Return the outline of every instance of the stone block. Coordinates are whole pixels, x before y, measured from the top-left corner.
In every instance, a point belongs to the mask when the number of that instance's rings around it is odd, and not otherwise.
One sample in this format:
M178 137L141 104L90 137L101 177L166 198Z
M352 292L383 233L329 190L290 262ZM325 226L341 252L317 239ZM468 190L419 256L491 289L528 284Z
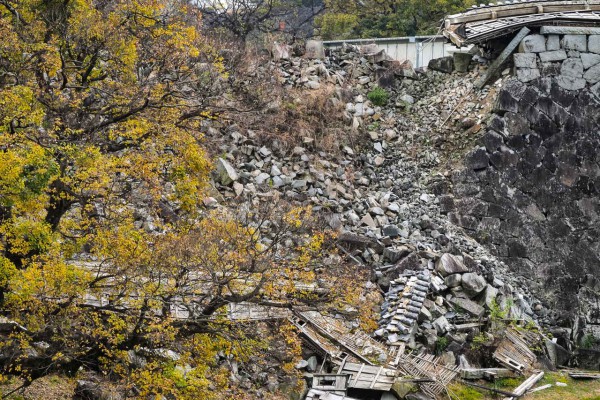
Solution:
M456 71L461 73L468 72L468 68L473 57L473 55L469 53L465 53L457 52L453 54L453 58L454 66Z
M587 70L583 76L584 79L591 84L595 84L595 83L600 81L600 64L591 67Z
M487 287L487 283L485 279L481 276L475 273L465 273L462 277L462 286L465 291L468 295L472 297L483 291Z
M459 273L463 273L468 271L467 267L466 267L462 261L455 256L448 253L444 253L436 263L436 271L440 273L444 277L452 274Z
M560 50L560 39L558 35L548 35L546 43L546 50L549 51Z
M520 68L518 69L517 70L517 78L522 82L526 83L538 78L541 76L539 69L535 68Z
M542 35L535 34L533 35L529 35L524 38L521 42L519 46L519 52L524 53L538 53L546 51L546 38Z
M476 317L482 317L485 313L485 309L481 306L474 302L468 299L455 297L448 301L455 306L460 308L466 311L470 314Z
M543 62L548 62L561 61L566 59L567 55L565 51L563 50L558 50L554 51L550 51L544 52L539 53L540 60Z
M586 80L582 78L578 78L561 75L557 77L557 81L558 85L564 89L569 90L580 90L584 88L586 83Z
M573 58L569 58L562 62L561 69L561 75L576 78L582 78L584 69L581 59Z
M452 274L447 276L444 280L445 285L446 285L451 288L460 286L462 281L462 277L461 274Z
M443 335L451 329L451 326L447 319L443 316L441 316L435 320L432 325L436 330L439 335Z
M600 63L600 56L599 54L589 53L581 53L581 59L584 69L587 69L595 65Z
M541 74L544 76L558 75L560 74L561 64L557 62L546 62L541 64Z
M580 51L584 52L587 51L587 39L586 35L568 35L563 36L562 43L562 48L566 50L571 50Z
M237 180L238 180L239 176L235 170L227 160L221 158L217 158L216 167L215 172L217 181L224 185L228 185Z
M454 69L454 61L453 57L449 56L430 60L428 64L428 68L434 70L446 73L451 73Z
M600 35L590 35L588 38L588 51L594 53L600 54Z
M513 57L514 57L514 66L518 68L536 68L537 64L536 66L537 56L533 53L515 53Z

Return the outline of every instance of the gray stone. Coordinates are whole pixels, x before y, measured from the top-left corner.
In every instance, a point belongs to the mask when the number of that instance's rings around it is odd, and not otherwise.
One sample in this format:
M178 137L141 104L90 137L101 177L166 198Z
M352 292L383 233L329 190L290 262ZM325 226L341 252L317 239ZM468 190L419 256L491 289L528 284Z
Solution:
M485 306L489 309L491 309L493 305L498 294L498 289L497 289L493 286L488 284L486 287L484 295L484 302Z
M582 53L581 55L581 59L584 69L587 69L595 65L600 63L600 56L599 54L587 53Z
M222 158L218 158L216 162L216 169L217 181L224 185L228 185L235 181L239 179L239 176L235 170L230 163Z
M548 35L547 37L546 46L546 50L549 51L560 50L560 37L557 35Z
M414 104L415 101L413 97L407 94L405 94L400 97L400 100L405 103L410 105Z
M557 77L557 82L559 86L567 90L580 90L584 88L586 83L586 80L582 78L576 78L562 75ZM592 69L588 70L589 71ZM585 74L584 77L585 79Z
M567 55L565 51L563 50L557 50L555 51L550 51L539 53L540 60L543 62L548 62L561 61L566 59Z
M303 369L307 368L309 364L307 360L300 360L299 362L295 364L295 368L298 369Z
M292 183L292 187L295 189L302 189L306 188L307 184L307 181L305 180L294 180Z
M462 278L461 274L452 274L445 277L444 281L445 285L446 285L451 288L460 286L462 281Z
M597 83L590 88L590 92L594 95L600 100L600 82L598 83Z
M539 69L535 68L518 68L517 71L517 78L522 82L529 82L540 77L540 73Z
M456 52L453 54L453 58L454 66L456 71L462 73L468 72L468 68L473 57L473 55L469 53Z
M584 52L587 51L587 40L586 35L565 35L562 40L562 47L566 50L571 50L580 51Z
M255 181L257 185L261 185L265 183L270 179L270 175L267 173L263 173L265 172L261 173L257 176L255 177Z
M309 372L315 372L317 369L318 365L318 361L316 356L312 356L308 358L307 363L307 367L306 367Z
M476 317L482 317L485 313L485 309L481 306L474 302L466 298L454 297L448 301L453 305L463 310Z
M386 225L383 229L383 234L392 238L398 237L400 234L400 229L395 225Z
M462 286L466 293L471 297L472 297L483 291L486 288L487 284L486 280L481 276L475 273L465 273L462 277Z
M463 263L463 262L453 255L448 253L445 253L437 260L435 268L437 272L438 272L444 277L452 274L463 273L468 271L467 267Z
M310 89L315 90L320 88L320 83L316 81L309 81L305 83L305 86L309 88Z
M448 332L451 328L451 326L447 319L443 316L441 316L431 323L436 330L438 334L439 335L443 335Z
M453 57L449 56L430 60L428 64L428 68L434 70L446 73L451 73L454 69L454 64Z
M584 79L591 84L593 84L600 81L600 64L593 66L587 70L583 76Z
M583 71L584 69L582 61L579 59L574 58L570 58L562 62L561 69L561 75L576 78L581 78L583 75Z
M590 35L588 38L588 51L594 53L600 54L600 35Z
M540 53L546 51L546 39L544 35L532 34L534 35L529 35L524 38L521 42L519 46L519 52L524 53Z
M537 56L533 53L515 53L513 56L514 62L514 66L518 68L536 68Z

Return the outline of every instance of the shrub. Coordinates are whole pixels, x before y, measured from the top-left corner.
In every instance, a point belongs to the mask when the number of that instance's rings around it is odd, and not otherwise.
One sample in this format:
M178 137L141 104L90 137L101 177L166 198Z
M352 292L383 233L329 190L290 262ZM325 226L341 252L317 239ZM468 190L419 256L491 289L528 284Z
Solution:
M389 96L388 92L384 89L380 87L375 87L372 91L367 94L367 97L374 105L379 106L383 106L387 104L389 97Z

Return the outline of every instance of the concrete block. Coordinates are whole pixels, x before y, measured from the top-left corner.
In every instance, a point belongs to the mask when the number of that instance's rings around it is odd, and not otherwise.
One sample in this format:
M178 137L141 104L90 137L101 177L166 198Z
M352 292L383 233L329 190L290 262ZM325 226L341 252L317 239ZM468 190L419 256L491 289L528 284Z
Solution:
M514 66L518 68L536 68L537 56L533 53L515 53L513 57L514 57Z
M562 48L566 50L571 50L580 51L584 52L587 51L587 39L586 35L565 35L562 40Z
M544 52L539 53L540 60L543 62L548 62L561 61L566 59L567 55L565 51L563 50L558 50L554 51L550 51Z
M524 38L521 42L519 46L519 52L526 53L538 53L546 51L546 38L542 35L535 34L533 35L529 35Z

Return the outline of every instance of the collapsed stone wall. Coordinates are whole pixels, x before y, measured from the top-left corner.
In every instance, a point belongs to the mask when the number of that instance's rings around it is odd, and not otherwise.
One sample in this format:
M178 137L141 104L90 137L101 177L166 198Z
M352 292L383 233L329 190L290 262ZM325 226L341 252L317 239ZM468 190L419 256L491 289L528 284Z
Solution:
M600 200L597 195L600 188L600 52L600 35L530 35L523 40L518 53L514 55L515 77L507 80L498 95L495 111L479 146L466 157L464 169L453 176L453 195L447 196L442 203L451 220L468 231L515 272L523 276L530 288L544 303L545 314L541 320L546 324L570 327L571 339L582 340L582 336L596 331L600 324L600 308L598 293L600 286Z

